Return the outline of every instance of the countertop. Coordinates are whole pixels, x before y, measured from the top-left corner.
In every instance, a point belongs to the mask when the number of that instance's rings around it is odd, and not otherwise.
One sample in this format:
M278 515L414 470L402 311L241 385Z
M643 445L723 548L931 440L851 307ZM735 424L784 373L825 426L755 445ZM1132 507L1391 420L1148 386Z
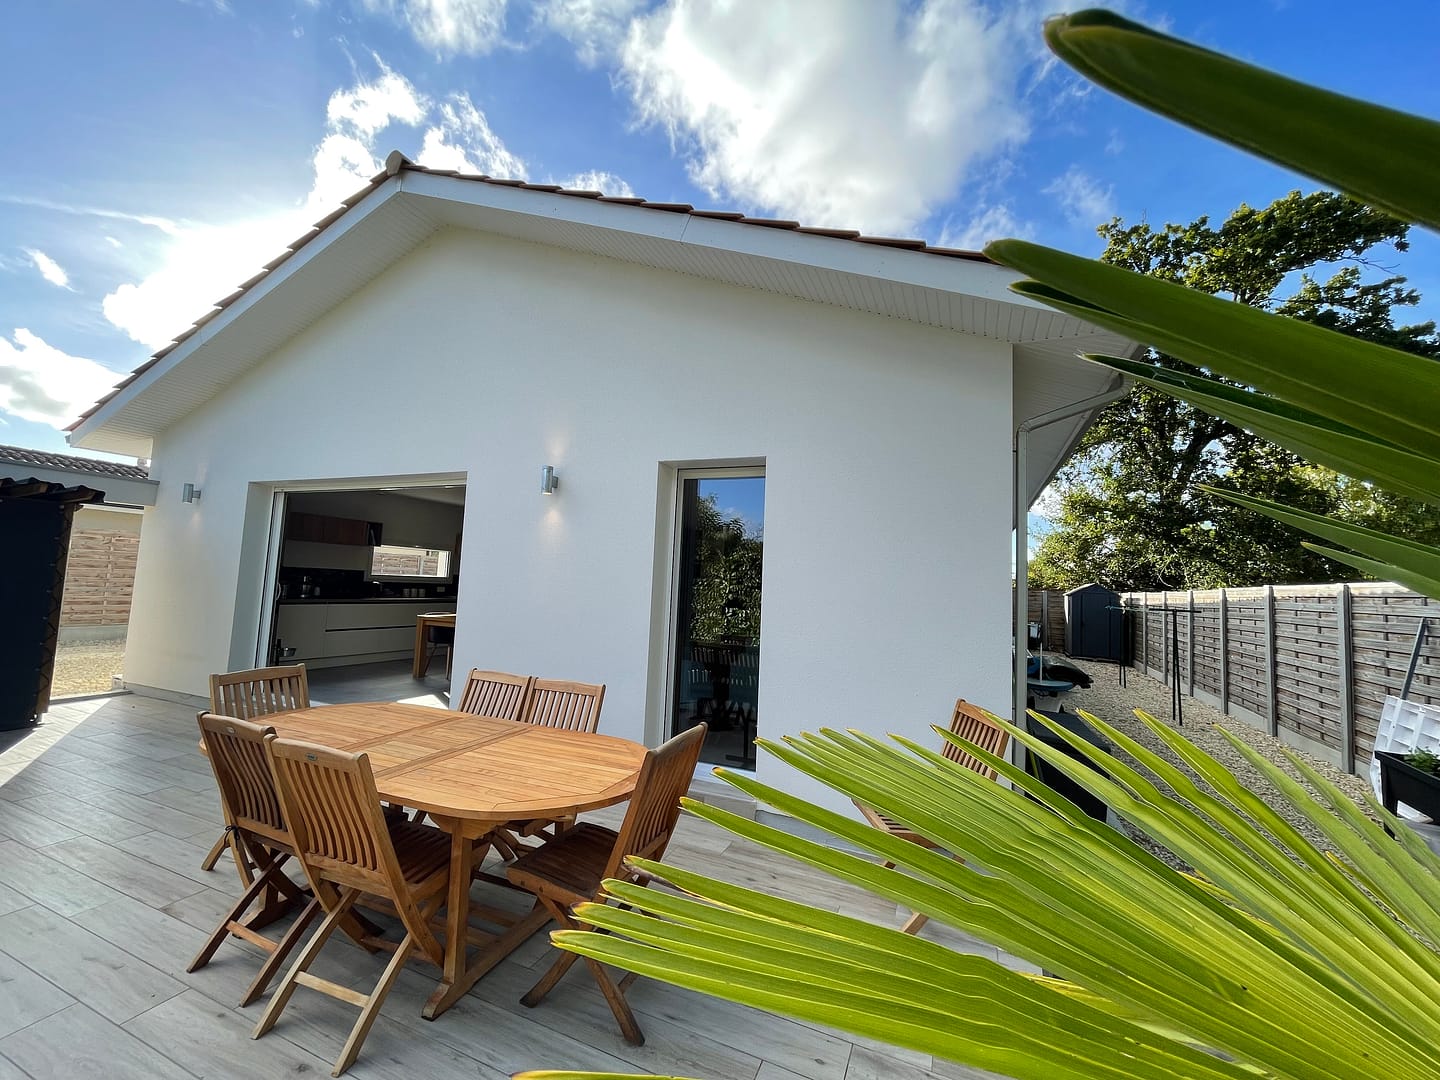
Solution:
M381 597L359 598L328 598L323 596L315 598L286 598L279 601L280 605L303 604L379 604L402 603L415 604L428 603L441 606L455 604L456 597Z

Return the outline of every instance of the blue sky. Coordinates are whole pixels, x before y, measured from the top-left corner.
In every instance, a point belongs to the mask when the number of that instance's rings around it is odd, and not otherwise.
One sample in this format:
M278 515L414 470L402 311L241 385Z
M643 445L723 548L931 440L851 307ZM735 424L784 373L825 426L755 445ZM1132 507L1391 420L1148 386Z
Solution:
M157 0L128 4L64 1L17 5L7 15L11 45L0 77L6 169L0 179L0 442L61 451L63 426L113 382L190 323L377 170L392 148L424 163L583 186L967 246L1014 234L1089 254L1100 250L1093 226L1113 214L1157 223L1263 204L1306 182L1164 122L1086 85L1045 57L1038 23L1056 5L1025 0L729 0L728 4L603 0ZM1440 5L1418 0L1361 8L1349 3L1144 0L1125 9L1172 32L1340 91L1440 116L1440 85L1433 77ZM1409 254L1386 259L1426 295L1419 317L1440 315L1440 241L1417 231Z

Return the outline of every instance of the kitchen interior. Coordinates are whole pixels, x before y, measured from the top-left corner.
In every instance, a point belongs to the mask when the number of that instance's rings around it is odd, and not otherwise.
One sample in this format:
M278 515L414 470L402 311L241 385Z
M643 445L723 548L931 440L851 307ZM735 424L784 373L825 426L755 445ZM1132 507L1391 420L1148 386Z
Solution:
M326 701L346 700L348 688L360 695L373 694L382 682L423 696L448 694L449 634L431 629L424 651L427 670L419 680L411 672L418 616L456 610L465 486L457 485L288 493L276 586L275 621L270 639L272 664L305 663L311 674L312 699L323 686Z

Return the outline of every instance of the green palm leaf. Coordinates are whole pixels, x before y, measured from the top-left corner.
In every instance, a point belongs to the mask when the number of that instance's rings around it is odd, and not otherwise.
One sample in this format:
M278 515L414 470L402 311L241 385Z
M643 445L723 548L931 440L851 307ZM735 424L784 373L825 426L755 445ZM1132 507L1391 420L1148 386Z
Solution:
M1421 501L1440 502L1440 472L1431 458L1402 450L1363 432L1283 402L1221 382L1116 357L1087 355L1088 360L1122 371L1134 381L1185 401L1206 412L1227 420L1296 453L1310 461Z
M1001 240L986 246L987 255L1038 280L1017 282L1014 291L1158 349L1185 362L1259 390L1293 406L1357 430L1390 445L1436 459L1440 453L1440 366L1429 360L1341 334L1302 321L1268 313L1149 276L1019 240Z
M1169 793L1140 770L1077 739L1074 749L1103 770L1103 774L1017 729L1013 737L1195 865L1202 878L1181 875L1103 823L1073 818L934 755L832 730L762 746L804 772L907 823L965 861L909 844L742 775L724 774L727 781L783 811L905 868L897 874L856 855L700 804L688 809L738 834L908 904L1065 976L1069 983L1023 977L982 958L957 956L937 944L658 864L638 864L684 892L681 896L611 882L614 897L634 910L589 905L576 914L610 934L556 934L560 946L655 977L1015 1076L1226 1076L1337 1077L1440 1070L1440 1003L1415 987L1440 988L1440 960L1426 943L1440 919L1376 846L1373 823L1337 817L1346 840L1337 862L1258 808L1255 798L1219 765L1151 719L1146 721L1208 782L1206 787L1101 721L1086 718L1173 789ZM1285 793L1306 818L1334 814L1302 793ZM1022 774L1027 789L1061 809L1068 805L1033 778ZM1231 1062L1195 1050L1196 1045L1223 1050ZM1012 1038L1007 1019L1030 1016ZM1052 1037L1032 1037L1042 1015ZM1379 897L1358 882L1380 883Z
M1381 580L1393 580L1425 595L1440 597L1440 549L1376 531L1220 488L1202 485L1203 490L1241 506L1266 515L1362 553L1357 555L1330 548L1307 544L1312 550L1358 569Z
M1440 227L1440 194L1432 180L1436 162L1440 160L1440 126L1426 119L1313 87L1154 31L1106 11L1089 10L1047 21L1044 35L1054 53L1095 82L1151 110L1275 162L1292 167L1404 220Z

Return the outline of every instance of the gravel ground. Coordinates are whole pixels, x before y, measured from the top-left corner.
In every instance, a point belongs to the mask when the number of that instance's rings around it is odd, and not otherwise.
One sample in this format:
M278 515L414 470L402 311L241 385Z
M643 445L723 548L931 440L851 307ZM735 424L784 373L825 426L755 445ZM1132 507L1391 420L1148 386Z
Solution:
M73 643L62 643L57 647L52 694L52 699L107 692L112 689L111 676L122 673L125 647L124 639L112 641Z
M1281 742L1243 721L1225 716L1214 708L1187 696L1182 703L1183 732L1189 739L1228 768L1247 788L1259 795L1309 838L1325 847L1319 834L1288 805L1269 781L1244 759L1216 729L1221 725L1267 759L1299 777L1283 755ZM1089 689L1077 689L1061 695L1058 700L1069 712L1084 710L1100 717L1137 741L1174 761L1174 755L1162 750L1159 739L1134 716L1132 710L1140 708L1170 725L1170 688L1156 680L1132 670L1127 671L1127 686L1119 687L1115 665L1056 658L1088 672L1094 681ZM1296 751L1305 761L1359 803L1368 789L1366 778L1347 774L1303 752ZM1184 867L1179 860L1144 837L1145 845L1173 865Z

